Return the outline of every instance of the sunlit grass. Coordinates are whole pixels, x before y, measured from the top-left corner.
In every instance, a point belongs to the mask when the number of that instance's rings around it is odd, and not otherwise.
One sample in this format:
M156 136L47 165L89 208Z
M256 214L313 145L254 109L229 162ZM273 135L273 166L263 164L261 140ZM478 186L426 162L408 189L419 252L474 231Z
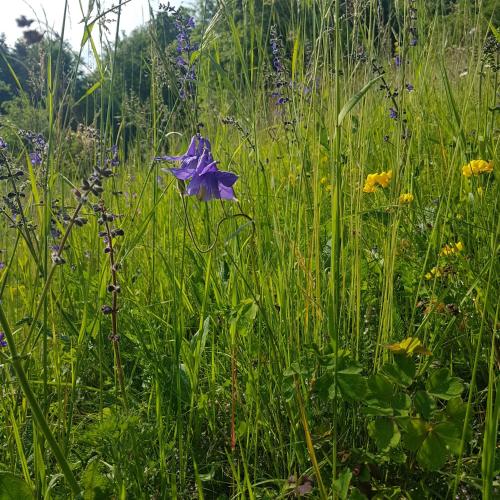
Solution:
M481 17L463 17L464 23L477 28L460 49L447 45L446 36L458 41L462 31L419 8L419 43L413 48L406 39L397 65L388 34L377 33L375 25L347 24L336 40L331 31L335 12L326 1L271 17L286 47L287 101L276 105L268 40L271 26L250 1L242 11L224 1L205 31L200 50L193 58L197 76L197 102L176 100L164 105L161 90L172 69L158 47L159 34L151 28L151 43L143 63L152 74L149 102L136 107L125 91L116 94L132 108L118 119L104 89L113 88L113 63L94 74L99 85L84 98L102 111L91 125L98 131L92 140L67 128L65 101L59 101L57 74L44 104L51 132L43 171L32 166L19 140L12 161L29 171L23 209L32 226L13 227L2 218L0 287L2 332L9 327L21 358L1 347L0 469L17 474L43 498L69 498L72 474L89 497L135 498L283 498L311 485L313 498L345 497L343 490L379 498L446 498L456 494L493 498L498 407L495 340L498 326L498 121L494 112L497 76L479 60L487 28ZM462 397L460 429L450 437L453 450L440 467L395 443L382 450L374 422L388 422L368 404L370 391L358 398L342 385L341 362L362 392L385 363L398 363L397 352L417 362L408 398L418 391L435 394L432 373L448 374L451 388L437 403L438 419L451 419L450 399ZM181 197L177 181L153 157L184 152L199 123L223 169L237 173L236 202L200 202L194 197ZM104 192L80 209L86 225L75 224L61 253L66 262L56 266L51 261L51 223L62 206L71 218L78 203L72 191L116 142L121 163L103 184ZM114 242L119 285L117 323L124 387L120 387L117 350L112 347L110 316L100 312L111 299L107 289L113 277L93 205L101 197L125 235ZM463 167L473 160L493 161L489 167L465 176ZM16 138L16 125L6 115L0 135ZM409 353L398 344L410 336L424 346ZM354 57L360 40L366 43L367 58ZM34 403L26 388L39 403L41 416L28 407ZM412 434L401 422L402 442ZM248 21L242 32L236 13ZM11 192L11 185L1 183L2 194ZM57 441L62 458L47 439ZM409 417L422 417L412 406ZM331 369L334 383L325 387ZM56 226L65 235L68 223ZM410 23L406 10L402 29ZM137 125L129 138L130 122Z

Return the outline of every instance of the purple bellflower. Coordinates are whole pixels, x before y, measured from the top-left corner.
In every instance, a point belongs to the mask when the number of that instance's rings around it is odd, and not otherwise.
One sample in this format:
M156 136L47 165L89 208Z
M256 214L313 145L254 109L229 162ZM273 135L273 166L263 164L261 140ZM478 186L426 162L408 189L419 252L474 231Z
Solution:
M216 166L217 161L210 161L208 158L209 155L202 155L194 174L187 188L187 194L196 196L201 201L208 201L212 199L223 199L237 201L232 187L238 178L234 173L218 170Z
M6 346L8 345L5 339L5 335L4 332L0 332L0 348L8 347Z
M238 178L236 174L225 171L220 171L217 167L217 163L213 158L211 151L211 146L208 140L198 134L193 137L187 150L183 155L177 156L169 156L157 157L156 160L163 161L171 161L180 162L180 166L176 168L161 169L171 174L181 181L190 181L186 190L186 194L190 196L197 196L200 201L209 201L213 199L223 199L235 201L236 198L232 187Z
M177 156L164 156L154 158L158 161L167 161L180 162L180 167L176 168L162 169L163 171L171 173L177 178L184 181L192 178L199 162L205 154L206 160L213 161L211 154L211 146L209 141L199 135L197 135L192 137L188 150L183 155Z

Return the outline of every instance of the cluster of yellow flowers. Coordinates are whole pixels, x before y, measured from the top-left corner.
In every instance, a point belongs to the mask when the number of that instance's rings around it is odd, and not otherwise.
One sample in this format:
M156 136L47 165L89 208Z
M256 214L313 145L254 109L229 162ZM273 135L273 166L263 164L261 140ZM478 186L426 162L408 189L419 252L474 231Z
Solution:
M476 176L484 173L488 173L493 171L493 161L488 162L484 160L472 160L466 165L462 167L462 172L465 177L470 177L474 175Z
M439 255L442 256L447 256L455 254L462 251L464 247L463 243L460 241L454 244L446 244L441 250Z
M399 198L399 203L402 204L407 204L411 203L414 199L414 195L410 193L404 193L406 194L401 194Z
M363 192L372 193L376 191L378 185L382 187L382 188L386 188L389 184L391 180L392 176L392 170L386 172L384 171L380 173L370 174L368 175L364 185Z
M443 268L439 267L433 267L429 272L425 274L425 278L428 280L430 280L435 277L441 277L445 275Z

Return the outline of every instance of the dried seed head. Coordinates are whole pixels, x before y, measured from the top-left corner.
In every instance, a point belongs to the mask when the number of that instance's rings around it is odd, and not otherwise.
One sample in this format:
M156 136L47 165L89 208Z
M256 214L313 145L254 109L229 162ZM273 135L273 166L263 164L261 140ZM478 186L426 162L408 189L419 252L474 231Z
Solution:
M87 223L87 219L86 218L78 217L74 219L74 223L78 226L80 227L86 224Z
M60 256L57 252L53 252L51 255L52 262L56 265L61 265L65 263L65 259Z
M113 308L111 306L107 305L103 305L101 309L102 313L106 315L108 315L112 313L113 312Z

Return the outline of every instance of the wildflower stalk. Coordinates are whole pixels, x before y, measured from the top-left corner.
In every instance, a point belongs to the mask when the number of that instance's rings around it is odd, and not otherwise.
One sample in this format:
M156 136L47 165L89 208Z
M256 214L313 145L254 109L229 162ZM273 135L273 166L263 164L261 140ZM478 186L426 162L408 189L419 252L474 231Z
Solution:
M118 294L120 290L117 275L117 267L115 256L115 249L113 245L113 232L109 222L106 216L106 210L103 202L101 201L102 218L104 222L107 245L106 249L109 257L109 261L111 278L111 284L108 288L112 295L111 316L111 332L110 339L113 347L115 364L115 368L122 396L125 409L128 410L128 405L124 373L122 363L119 343L120 339L118 332Z
M341 308L341 299L340 294L342 285L340 272L341 258L341 237L342 185L340 162L341 146L341 129L339 120L340 106L340 83L341 47L340 12L340 0L336 0L335 5L335 57L334 61L335 67L335 125L334 162L331 174L331 183L334 187L331 198L332 224L331 279L331 292L332 308L330 322L330 331L334 354L335 370L337 369L339 336ZM334 382L333 399L332 461L333 467L332 481L337 478L337 436L338 400L337 376L335 372Z
M12 359L12 366L15 372L22 390L30 406L35 423L43 435L52 451L74 495L80 494L80 488L66 458L49 427L42 410L37 401L36 397L31 388L21 362L21 356L18 354L13 335L8 322L1 301L0 303L0 324L4 332L5 336Z
M50 288L51 282L55 273L56 268L63 262L62 257L63 250L78 217L80 212L87 200L86 196L81 196L79 200L78 204L69 222L65 232L60 242L57 250L53 253L52 258L53 263L48 273L34 314L32 318L32 323L24 344L21 354L23 357L25 355L31 338L33 334L47 294ZM89 185L89 191L98 186L98 182L96 181Z

